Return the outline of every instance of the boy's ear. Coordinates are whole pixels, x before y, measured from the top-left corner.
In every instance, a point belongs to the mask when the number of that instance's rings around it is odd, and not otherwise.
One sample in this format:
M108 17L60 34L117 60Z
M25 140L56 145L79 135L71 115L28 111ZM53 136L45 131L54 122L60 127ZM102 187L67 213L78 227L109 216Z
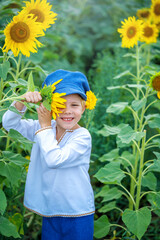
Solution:
M82 114L83 114L86 108L86 103L83 99L82 104Z
M82 108L82 114L83 114L86 108L85 103L84 106Z

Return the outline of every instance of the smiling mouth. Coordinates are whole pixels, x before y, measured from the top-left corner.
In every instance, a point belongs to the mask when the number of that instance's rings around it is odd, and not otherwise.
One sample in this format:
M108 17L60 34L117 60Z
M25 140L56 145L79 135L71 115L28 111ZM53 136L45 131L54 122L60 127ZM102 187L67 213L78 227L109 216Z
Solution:
M70 118L60 118L64 121L67 122L71 122L74 118L68 117Z

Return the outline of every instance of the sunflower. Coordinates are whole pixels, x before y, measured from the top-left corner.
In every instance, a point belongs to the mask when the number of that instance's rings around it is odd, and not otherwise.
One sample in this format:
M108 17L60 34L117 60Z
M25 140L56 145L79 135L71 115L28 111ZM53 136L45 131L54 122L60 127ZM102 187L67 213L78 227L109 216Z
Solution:
M152 16L154 23L159 23L160 21L160 0L152 0L151 11Z
M4 31L5 39L5 43L2 49L4 53L5 52L8 52L10 48L11 49L15 57L18 56L19 52L21 51L23 55L27 56L28 57L30 56L30 52L34 52L33 53L37 52L37 45L39 48L42 44L35 38L38 37L43 36L44 34L41 24L37 23L33 18L32 14L29 19L27 16L20 14L22 15L18 15L14 17L12 21L7 25Z
M150 87L157 91L157 96L160 100L160 72L157 73L153 76L152 77L150 80Z
M87 107L85 108L91 110L95 108L97 100L97 99L94 93L90 90L91 91L87 91L86 94L87 98L85 106Z
M122 47L124 47L129 48L135 46L133 45L137 45L137 41L139 40L143 33L143 29L142 25L143 21L141 20L135 20L137 19L133 16L134 17L129 17L127 21L125 18L124 22L120 22L122 23L122 28L119 28L118 31L121 35L120 35L122 38Z
M51 108L53 119L57 120L56 119L56 117L59 116L59 113L63 112L59 109L66 108L65 104L64 104L66 101L67 100L61 97L66 95L66 93L53 93L52 95L52 99Z
M154 74L150 80L150 88L151 86L154 90L159 91L160 91L160 72L156 73L155 76Z
M141 37L140 41L145 42L148 44L150 43L154 43L157 42L157 38L159 33L159 31L156 25L154 24L149 23L151 22L144 22L143 27L143 33Z
M29 163L25 164L24 163L24 167L26 171L27 172L28 172L29 164ZM28 156L25 156L26 159L30 161L30 156L26 155Z
M151 13L149 8L145 8L137 10L137 14L138 18L145 21L146 20L150 20L151 16Z
M49 5L49 3L47 3L47 0L35 0L35 3L34 0L31 0L31 2L25 1L26 5L21 12L23 14L27 14L25 15L32 14L36 20L36 21L42 24L44 30L45 30L50 27L50 24L54 24L56 19L57 14L52 11L51 12L52 5Z
M156 23L156 26L160 32L160 21Z

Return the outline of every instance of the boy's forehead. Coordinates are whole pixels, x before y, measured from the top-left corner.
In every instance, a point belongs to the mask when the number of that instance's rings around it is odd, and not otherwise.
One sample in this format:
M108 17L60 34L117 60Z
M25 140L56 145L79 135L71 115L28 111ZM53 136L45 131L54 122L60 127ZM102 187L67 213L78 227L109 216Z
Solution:
M68 101L81 101L82 99L80 95L78 94L69 94L71 95L67 95L63 97Z

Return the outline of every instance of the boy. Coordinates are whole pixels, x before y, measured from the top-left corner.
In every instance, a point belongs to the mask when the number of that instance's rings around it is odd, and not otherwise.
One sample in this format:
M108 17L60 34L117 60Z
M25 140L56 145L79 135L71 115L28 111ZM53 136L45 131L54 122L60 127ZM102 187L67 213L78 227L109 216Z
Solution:
M42 229L42 240L93 240L93 221L95 208L94 205L94 197L88 172L91 152L91 137L87 129L80 127L78 123L85 109L84 103L87 99L86 93L90 90L87 79L84 74L77 72L73 72L62 70L58 70L47 76L42 86L53 84L60 79L63 79L57 85L53 93L65 94L62 98L66 100L64 108L59 109L61 113L56 116L56 121L52 120L52 113L41 104L37 110L38 114L38 120L22 120L20 115L8 110L3 117L3 127L8 131L12 128L18 131L25 137L34 142L31 154L31 159L27 176L24 200L24 206L30 210L38 214L43 216ZM40 93L36 92L29 92L24 95L25 101L29 102L36 103L42 100ZM22 114L26 109L22 102L14 102L13 104Z

